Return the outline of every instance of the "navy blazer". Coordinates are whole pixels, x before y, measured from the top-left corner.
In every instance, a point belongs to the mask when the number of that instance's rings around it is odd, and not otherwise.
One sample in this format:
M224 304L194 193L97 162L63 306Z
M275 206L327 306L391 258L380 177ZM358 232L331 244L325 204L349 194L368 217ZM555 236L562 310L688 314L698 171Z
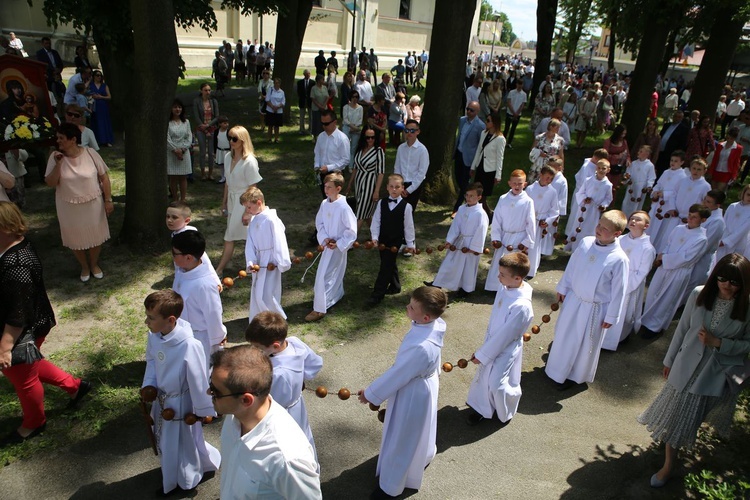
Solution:
M51 80L53 76L53 69L50 63L50 59L45 49L43 48L37 51L36 56L37 60L46 64L47 64L47 76L48 80ZM63 60L59 54L55 49L50 49L50 53L51 53L55 62L55 66L58 70L62 70L64 66Z
M311 78L307 78L307 86L305 83L305 79L303 78L297 81L297 90L299 105L300 108L311 108L311 99L310 95L312 87L315 85L315 81Z

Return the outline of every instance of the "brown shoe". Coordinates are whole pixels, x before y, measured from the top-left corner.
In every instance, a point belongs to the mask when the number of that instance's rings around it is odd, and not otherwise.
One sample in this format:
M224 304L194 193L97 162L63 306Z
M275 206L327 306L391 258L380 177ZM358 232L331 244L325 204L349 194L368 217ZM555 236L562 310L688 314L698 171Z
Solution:
M305 317L305 321L312 322L318 321L324 317L326 313L315 312L317 311L312 311Z

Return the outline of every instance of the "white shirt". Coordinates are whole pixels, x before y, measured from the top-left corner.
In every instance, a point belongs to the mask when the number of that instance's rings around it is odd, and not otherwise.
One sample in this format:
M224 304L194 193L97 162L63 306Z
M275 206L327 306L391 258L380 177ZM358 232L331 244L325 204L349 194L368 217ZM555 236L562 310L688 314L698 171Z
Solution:
M411 205L407 203L405 207L404 218L404 235L407 248L415 248L415 230L412 212L413 210ZM371 231L371 238L376 241L379 240L381 217L381 204L379 201L376 205L376 209L373 215L370 229ZM399 203L392 203L388 203L388 209L392 211L405 199L399 196Z
M359 100L360 104L364 103L368 104L372 102L373 92L371 84L367 80L361 81L357 80L354 84L353 88L358 92L360 97Z
M518 113L522 105L525 105L527 101L527 97L526 93L521 90L514 89L509 92L507 99L508 106L507 113L510 114Z
M407 142L403 143L398 147L394 167L394 173L404 176L404 182L411 182L411 184L407 189L409 193L412 193L420 187L425 178L429 165L429 155L427 150L417 138L413 145L409 146Z
M558 133L563 139L566 146L570 145L570 132L568 124L564 121L561 120L561 124ZM546 132L549 123L551 119L550 117L545 117L540 123L537 127L534 133L536 137L537 136Z
M232 415L227 415L221 433L222 466L221 471L221 492L220 496L222 500L246 499L294 499L305 500L322 498L319 475L316 471L317 466L311 445L300 428L291 416L269 396L272 405L261 421L245 435L241 435L240 422Z
M727 106L726 113L731 116L738 116L745 107L745 102L740 99L735 99L730 102Z
M348 137L342 131L337 128L330 136L325 131L319 134L316 141L314 152L314 166L315 170L319 170L322 166L326 166L329 173L335 171L341 171L349 164L350 148L350 142Z
M467 104L473 101L477 101L478 103L480 92L481 92L481 88L474 85L471 85L466 91L466 96Z
M283 114L283 108L286 104L285 99L285 92L281 89L276 90L273 86L271 88L267 90L266 97L266 103L276 106L282 106L275 110L274 112L270 107L266 106L266 111L270 113Z

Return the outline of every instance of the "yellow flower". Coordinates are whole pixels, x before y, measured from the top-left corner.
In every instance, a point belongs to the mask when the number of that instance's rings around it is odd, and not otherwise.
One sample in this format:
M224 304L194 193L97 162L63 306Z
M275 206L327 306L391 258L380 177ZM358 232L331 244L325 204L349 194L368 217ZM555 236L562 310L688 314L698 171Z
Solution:
M29 119L26 115L20 114L11 122L17 125L19 124L28 123Z
M19 128L16 132L16 136L20 139L32 139L33 137L31 131L27 128Z

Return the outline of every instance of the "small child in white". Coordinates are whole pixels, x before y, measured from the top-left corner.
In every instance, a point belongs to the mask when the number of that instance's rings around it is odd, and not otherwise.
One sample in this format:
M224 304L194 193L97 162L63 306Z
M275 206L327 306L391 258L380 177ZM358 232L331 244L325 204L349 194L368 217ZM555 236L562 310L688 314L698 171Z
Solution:
M653 189L651 196L652 202L649 214L651 222L647 232L655 249L659 252L666 246L666 240L671 230L676 226L668 224L673 212L674 214L677 188L681 181L688 176L684 168L684 152L677 150L672 153L670 159L670 168L662 173Z
M609 154L606 149L601 148L594 151L591 158L585 159L583 164L575 175L575 184L571 199L571 204L576 205L576 196L583 187L586 180L596 175L596 165L601 160L608 160ZM565 230L565 234L569 237L574 235L575 228L578 227L577 218L573 217L574 213L571 213L571 217L568 218L567 224Z
M192 217L192 213L188 203L181 201L173 201L168 206L166 213L166 224L171 233L171 238L176 235L185 231L197 231L197 228L189 224ZM180 267L174 264L175 274L172 288L176 289L180 286L179 282L184 272ZM201 262L207 265L213 270L213 267L210 259L205 251L201 257ZM216 277L216 281L221 282L214 269L213 273Z
M716 255L716 262L726 255L734 252L746 255L750 253L746 247L748 244L748 236L750 233L750 184L744 186L739 197L739 201L731 204L727 209L724 218L726 229L719 245Z
M252 217L248 225L245 252L247 270L252 276L252 285L250 295L249 318L250 322L259 313L263 311L274 311L286 318L281 302L282 287L281 282L282 273L291 268L291 261L285 233L285 226L279 218L276 210L266 207L263 192L255 187L250 187L240 198L240 202L245 208L247 213ZM267 268L269 264L276 266L272 271ZM257 271L255 265L261 266Z
M617 323L622 313L629 272L628 258L622 249L617 239L625 228L628 219L621 211L611 210L602 214L593 236L585 237L572 255L556 288L558 302L563 302L556 325L554 341L550 350L545 371L548 377L557 382L559 390L565 390L576 384L593 382L606 329Z
M190 324L196 339L200 341L204 348L206 364L210 361L211 354L221 348L226 338L226 329L222 323L223 309L220 297L220 291L221 286L213 267L202 262L201 257L205 252L206 241L199 231L185 231L176 235L172 239L172 251L174 263L181 269L180 279L173 284L173 289L182 296L184 303L182 318Z
M224 184L226 181L224 165L226 155L230 150L230 145L228 137L229 121L226 116L220 116L217 121L218 127L214 133L213 140L213 146L215 150L215 168L220 172L220 176L215 183L220 184ZM211 167L209 168L208 179L212 179L213 172Z
M497 292L484 341L471 357L473 363L479 365L469 390L466 403L470 406L470 413L466 420L469 425L475 425L483 420L492 418L495 412L502 423L507 425L515 414L522 394L520 383L522 366L523 336L533 320L532 296L533 288L523 280L529 272L530 266L529 258L521 252L506 253L500 260L498 277L502 286Z
M490 269L496 269L502 256L515 250L519 250L525 253L535 244L534 236L536 231L536 223L533 199L523 190L526 186L526 174L523 170L517 169L512 172L508 183L511 189L500 197L494 211L491 227L491 235L492 245L495 249ZM494 273L488 273L484 290L497 291L501 285Z
M706 246L706 231L700 225L712 215L707 207L695 203L689 210L687 223L677 226L670 235L664 252L657 254L655 265L657 269L650 283L646 297L640 334L644 339L650 339L657 336L668 327L681 303L682 298L688 285L693 268L700 258Z
M610 169L610 164L608 160L598 160L595 175L586 180L582 188L575 196L575 203L577 207L574 217L577 225L573 232L569 234L565 249L567 251L575 250L584 237L593 235L601 214L612 202L612 185L606 176Z
M621 247L628 257L629 263L629 274L623 311L618 321L606 331L602 348L613 351L617 350L619 344L626 340L631 333L640 330L646 278L651 270L656 254L649 237L645 232L650 222L648 214L644 211L635 211L630 217L628 223L629 232L618 238Z
M440 317L447 307L447 296L440 288L425 286L415 289L405 311L412 322L411 328L402 341L393 364L388 370L365 389L358 391L359 401L364 404L371 403L378 406L388 400L376 473L379 478L379 486L369 498L387 498L400 495L405 488L420 489L425 469L436 455L437 413L441 351L447 324Z
M710 184L704 178L707 168L705 161L697 157L690 161L690 174L681 180L677 185L675 192L675 196L674 209L667 213L670 217L663 221L660 233L664 231L663 238L658 242L662 246L654 245L658 253L664 253L666 247L669 243L669 239L675 227L681 224L686 224L690 208L694 205L702 203L705 196L711 188Z
M655 168L650 160L651 146L645 145L638 150L637 159L630 164L625 173L628 178L629 183L626 187L626 192L622 204L622 211L627 214L631 214L642 209L644 200L652 188L656 180Z
M554 229L552 225L557 219L559 215L559 205L558 192L550 185L556 172L550 165L544 165L540 168L538 180L525 190L534 203L535 217L537 221L534 239L534 245L529 249L528 253L530 264L529 279L534 277L540 265L542 250L547 240L553 241Z
M205 353L200 343L194 338L189 323L179 318L183 308L183 301L179 294L171 290L161 290L150 294L145 300L146 321L149 331L146 353L146 368L142 387L154 386L158 392L151 411L161 464L162 478L162 493L166 495L177 489L192 490L199 484L205 473L218 470L221 460L220 452L204 440L201 422L190 426L182 419L191 412L199 418L216 416L208 390L209 386ZM175 419L167 420L162 417L162 411L167 408L174 411Z
M305 381L313 379L323 367L323 359L316 354L301 340L296 337L287 337L288 326L284 317L277 312L263 311L254 317L245 331L246 341L263 351L270 357L273 368L273 380L270 393L273 400L285 408L298 424L307 437L317 458L314 441L302 392Z
M317 237L319 244L324 247L315 278L313 310L304 318L308 322L321 320L330 308L344 296L343 280L346 272L348 250L357 238L357 229L356 218L345 198L339 195L345 179L338 171L324 176L324 190L327 197L321 204L316 217Z
M479 261L479 256L483 254L484 247L489 221L487 214L479 203L482 197L483 187L479 182L469 185L465 194L466 203L460 206L447 234L445 243L447 254L443 261L433 282L425 282L426 285L444 288L453 291L458 290L458 297L464 297L475 290Z
M680 304L686 303L690 293L699 285L704 285L715 262L716 254L725 231L725 222L723 216L723 212L721 207L725 200L726 194L720 190L710 190L704 198L703 205L709 209L711 213L710 217L700 225L706 230L706 236L707 240L705 249L698 261L692 268L690 280Z
M568 215L568 183L563 173L564 165L563 160L556 156L549 159L548 164L554 168L556 173L551 184L558 194L559 208L559 216L553 224L553 228L547 231L552 234L552 238L545 238L542 242L541 255L552 255L554 251L555 242L558 232L559 218L564 217Z

